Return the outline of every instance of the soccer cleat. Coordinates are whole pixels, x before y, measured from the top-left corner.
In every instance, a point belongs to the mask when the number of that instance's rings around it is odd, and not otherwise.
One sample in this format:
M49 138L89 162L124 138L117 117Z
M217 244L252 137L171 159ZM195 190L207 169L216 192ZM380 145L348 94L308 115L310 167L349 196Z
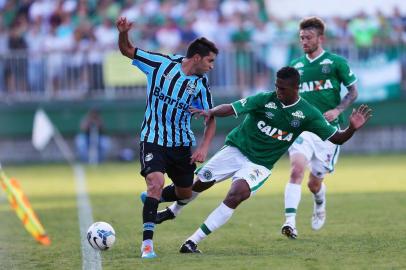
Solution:
M155 222L156 224L160 224L165 221L168 220L175 219L176 216L174 214L167 206L166 209L162 210L157 212L157 214Z
M157 256L153 249L151 245L145 245L144 247L143 245L141 252L142 250L142 253L141 258L150 259L157 257Z
M311 225L313 230L320 230L323 226L325 222L326 218L326 212L325 208L326 204L326 200L325 199L321 202L317 201L314 201L314 208L312 217L311 221Z
M296 239L298 234L297 229L293 225L289 223L285 223L282 227L281 232L282 234L291 239Z
M188 240L184 243L183 243L181 247L179 252L182 253L200 253L202 252L198 249L197 248L197 244L195 243L191 240Z
M147 196L147 192L145 191L143 191L140 195L141 202L144 204Z

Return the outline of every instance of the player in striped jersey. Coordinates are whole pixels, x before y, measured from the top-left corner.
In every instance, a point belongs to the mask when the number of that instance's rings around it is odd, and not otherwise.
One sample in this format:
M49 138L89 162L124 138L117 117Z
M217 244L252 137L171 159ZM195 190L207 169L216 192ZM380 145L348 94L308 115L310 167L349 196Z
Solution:
M125 18L121 18L116 22L119 33L118 45L122 54L133 60L132 64L141 70L147 77L146 108L141 130L140 147L141 174L145 177L147 188L147 195L144 202L143 213L143 242L141 248L143 258L151 258L156 257L153 247L153 235L157 210L164 183L164 176L166 172L174 184L165 188L163 196L170 200L179 200L191 198L192 194L193 175L196 167L195 162L204 162L209 146L215 132L215 121L213 117L207 122L202 142L192 154L191 147L195 145L195 138L190 126L191 116L189 109L192 107L207 110L213 107L211 94L206 73L213 68L218 50L214 44L205 38L196 39L188 47L186 57L178 55L166 55L147 51L134 47L129 40L128 32L133 25Z

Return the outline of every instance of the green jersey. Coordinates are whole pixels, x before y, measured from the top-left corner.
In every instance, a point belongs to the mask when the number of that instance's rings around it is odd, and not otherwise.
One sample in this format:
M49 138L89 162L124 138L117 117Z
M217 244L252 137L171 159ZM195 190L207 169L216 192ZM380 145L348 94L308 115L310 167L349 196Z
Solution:
M298 136L304 131L309 131L318 135L321 139L325 140L332 136L337 130L337 128L328 123L319 111L302 98L292 105L285 106L277 99L276 92L264 92L235 102L231 104L237 117L243 114L247 114L243 122L229 133L224 144L236 147L251 161L255 163L271 169L277 160L283 155Z
M309 59L307 55L305 55L292 61L290 65L298 70L301 76L300 79L300 95L323 113L336 107L340 104L341 100L340 93L342 83L347 87L355 83L357 79L355 75L351 70L346 60L342 57L335 54L324 51L323 53L314 59ZM332 123L336 125L340 122L342 122L342 115Z

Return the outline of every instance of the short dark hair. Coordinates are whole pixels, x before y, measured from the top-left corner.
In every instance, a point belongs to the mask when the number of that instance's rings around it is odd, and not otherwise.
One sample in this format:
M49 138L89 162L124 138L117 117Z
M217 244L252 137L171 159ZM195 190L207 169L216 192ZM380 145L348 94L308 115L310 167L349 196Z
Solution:
M317 17L307 17L309 18L304 18L300 23L300 30L304 30L313 28L317 31L319 35L324 35L325 28L325 24L321 18Z
M193 57L195 54L199 54L202 57L208 56L211 52L215 53L216 55L218 54L218 50L214 43L203 37L201 37L196 39L192 42L190 44L188 47L186 57L189 58Z
M298 71L294 68L289 66L285 66L277 71L277 75L276 73L277 78L285 80L289 80L296 85L299 85L300 81L300 75Z

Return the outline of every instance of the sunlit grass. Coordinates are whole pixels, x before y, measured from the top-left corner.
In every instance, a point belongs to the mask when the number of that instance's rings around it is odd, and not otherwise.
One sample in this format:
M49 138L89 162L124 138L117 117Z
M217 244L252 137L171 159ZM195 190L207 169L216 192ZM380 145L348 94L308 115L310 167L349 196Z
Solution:
M328 211L326 228L314 233L309 226L312 204L311 196L304 182L302 199L297 220L299 240L289 241L281 236L279 231L284 219L283 212L283 191L289 176L289 165L286 159L281 160L276 166L271 177L255 196L239 207L228 224L214 233L199 245L205 254L198 256L178 254L179 245L200 226L207 216L224 198L230 183L226 181L208 191L187 207L177 219L158 226L155 235L155 244L159 259L145 262L139 258L139 250L142 234L141 204L138 197L139 193L145 189L145 182L139 174L139 165L135 163L108 163L98 167L85 166L87 185L93 209L94 219L107 221L113 225L117 234L117 242L111 251L103 253L103 269L298 269L406 269L405 251L406 245L403 226L406 222L406 155L390 155L386 156L347 156L340 159L334 174L327 177L328 195ZM12 166L4 168L7 174L18 179L53 241L51 247L41 247L25 231L4 197L0 194L0 269L81 269L82 261L80 249L79 229L73 169L66 165L40 165L36 166Z

